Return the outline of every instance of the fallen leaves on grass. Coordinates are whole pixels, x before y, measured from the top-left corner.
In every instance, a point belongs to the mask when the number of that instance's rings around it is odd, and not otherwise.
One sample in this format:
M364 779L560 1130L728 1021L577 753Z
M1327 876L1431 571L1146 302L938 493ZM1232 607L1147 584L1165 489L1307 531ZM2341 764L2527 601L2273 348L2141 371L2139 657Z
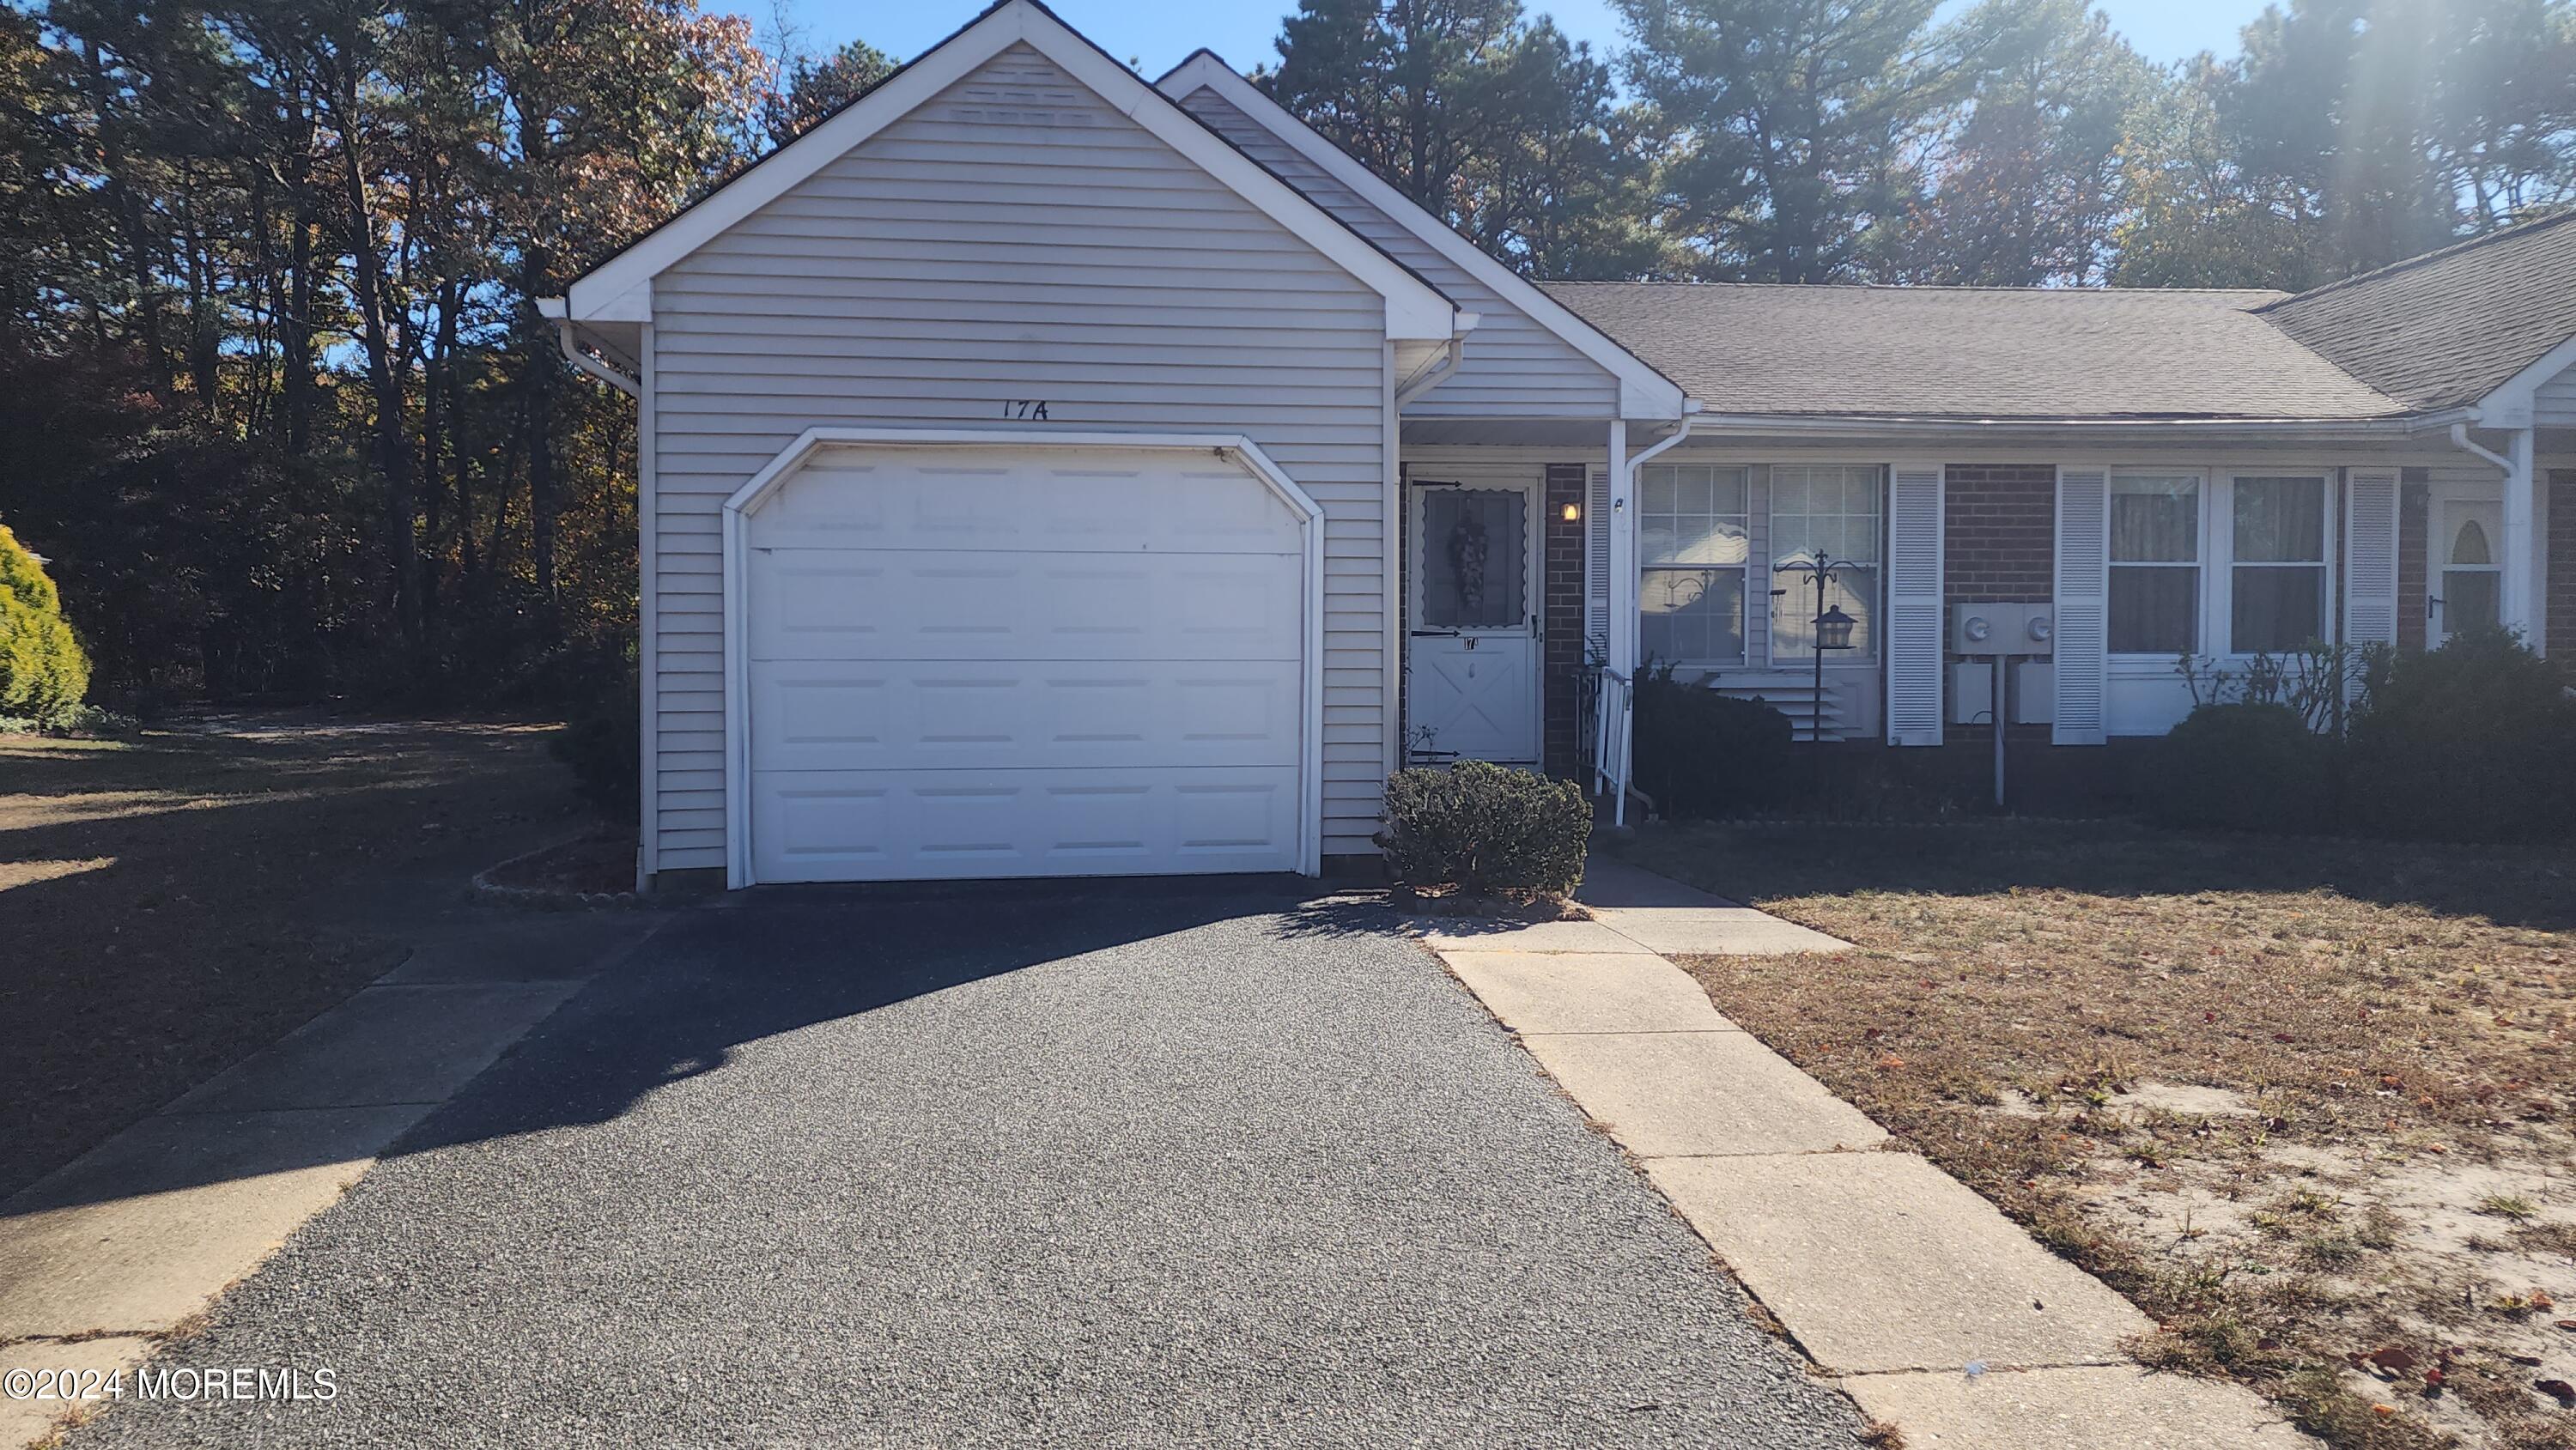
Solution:
M2124 826L1999 826L1649 830L1631 848L1640 863L1857 943L1863 950L1835 957L1711 958L1688 962L1722 1010L1995 1202L2047 1244L2135 1298L2161 1325L2139 1352L2152 1365L2233 1376L2264 1388L2330 1444L2384 1450L2460 1441L2501 1450L2570 1450L2576 1431L2509 1355L2547 1355L2547 1377L2576 1379L2576 1341L2534 1315L2576 1281L2576 1200L2563 1189L2576 1149L2555 1108L2575 1095L2576 871L2554 853L2177 836ZM2402 1401L2356 1360L2396 1347L2439 1378L2406 1375ZM2500 1220L2506 1239L2482 1238L2473 1225Z

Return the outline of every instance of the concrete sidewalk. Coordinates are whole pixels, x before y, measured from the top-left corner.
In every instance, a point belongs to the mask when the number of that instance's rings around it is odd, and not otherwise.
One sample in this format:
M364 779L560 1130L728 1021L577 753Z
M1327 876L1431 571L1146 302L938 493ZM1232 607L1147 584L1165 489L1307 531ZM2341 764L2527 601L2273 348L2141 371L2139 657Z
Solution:
M267 1048L238 1063L0 1204L0 1367L108 1372L131 1368L344 1192L384 1149L491 1064L613 957L639 944L664 918L639 912L548 915L486 908L445 911L415 923L411 953L382 978ZM0 1398L0 1448L41 1439L73 1405Z
M1994 1450L2283 1450L2312 1443L2248 1390L2209 1381L2146 1373L2121 1346L2154 1326L2126 1299L2040 1246L1983 1199L1920 1157L1894 1149L1879 1126L1716 1011L1704 990L1665 955L1833 953L1850 944L1597 856L1578 895L1594 919L1518 927L1445 924L1425 939L1601 1128L1622 1146L1815 1363L1873 1417L1897 1425L1910 1446L1990 1447Z

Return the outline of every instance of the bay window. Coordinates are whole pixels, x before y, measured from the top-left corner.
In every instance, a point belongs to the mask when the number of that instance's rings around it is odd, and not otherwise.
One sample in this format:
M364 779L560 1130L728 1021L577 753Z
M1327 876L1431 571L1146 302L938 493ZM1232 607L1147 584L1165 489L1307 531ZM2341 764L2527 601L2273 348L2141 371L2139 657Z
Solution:
M1639 471L1640 649L1647 660L1692 665L1741 665L1745 656L1746 567L1749 559L1750 478L1748 468L1700 464L1656 464Z
M2174 655L2198 652L2202 573L2200 565L2202 480L2196 475L2113 474L2110 479L2109 507L2108 648L2112 654Z
M2326 635L2329 573L2326 548L2326 479L2316 475L2237 475L2233 482L2229 649L2238 654L2295 650Z
M1850 652L1834 652L1848 659L1865 660L1875 657L1880 576L1882 469L1876 465L1778 465L1771 469L1768 550L1775 568L1827 555L1836 577L1827 587L1824 602L1857 620ZM1771 587L1787 590L1774 600L1770 618L1771 659L1776 663L1812 661L1817 598L1812 576L1777 571Z

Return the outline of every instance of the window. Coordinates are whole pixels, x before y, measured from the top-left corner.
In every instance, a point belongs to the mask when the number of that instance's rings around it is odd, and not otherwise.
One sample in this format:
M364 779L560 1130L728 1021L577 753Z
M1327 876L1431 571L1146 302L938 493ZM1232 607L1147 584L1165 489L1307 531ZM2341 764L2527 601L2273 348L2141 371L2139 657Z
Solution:
M2113 474L2109 485L2109 598L2108 649L2115 654L2177 655L2199 651L2200 544L2202 479L2194 475Z
M1847 658L1866 659L1874 657L1879 594L1882 476L1878 466L1784 465L1771 469L1769 550L1776 570L1772 587L1788 591L1775 599L1771 620L1771 656L1774 662L1813 660L1813 621L1818 612L1812 576L1781 571L1782 566L1813 560L1820 551L1832 560L1835 577L1824 598L1857 621Z
M1446 628L1508 628L1525 623L1525 494L1516 490L1441 488L1422 492L1422 617L1424 624Z
M2500 504L2456 504L2445 510L2447 522L2455 522L2442 572L2440 602L2444 635L2497 626L2500 618L2500 567L2493 559L2488 516L2501 516Z
M2229 649L2238 654L2295 650L2325 635L2328 570L2326 562L2326 482L2322 476L2238 476L2233 479L2231 600Z
M1749 552L1749 469L1700 464L1648 465L1639 475L1640 638L1642 655L1649 660L1695 664L1740 664L1744 660L1746 569Z

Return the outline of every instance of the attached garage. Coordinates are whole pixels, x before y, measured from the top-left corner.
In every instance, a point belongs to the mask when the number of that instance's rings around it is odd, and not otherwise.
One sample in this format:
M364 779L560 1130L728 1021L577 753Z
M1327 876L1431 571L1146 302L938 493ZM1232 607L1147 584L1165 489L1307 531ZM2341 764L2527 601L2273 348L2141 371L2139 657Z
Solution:
M1319 869L1322 511L1251 443L1236 436L814 429L785 451L725 505L731 883L1303 871Z

